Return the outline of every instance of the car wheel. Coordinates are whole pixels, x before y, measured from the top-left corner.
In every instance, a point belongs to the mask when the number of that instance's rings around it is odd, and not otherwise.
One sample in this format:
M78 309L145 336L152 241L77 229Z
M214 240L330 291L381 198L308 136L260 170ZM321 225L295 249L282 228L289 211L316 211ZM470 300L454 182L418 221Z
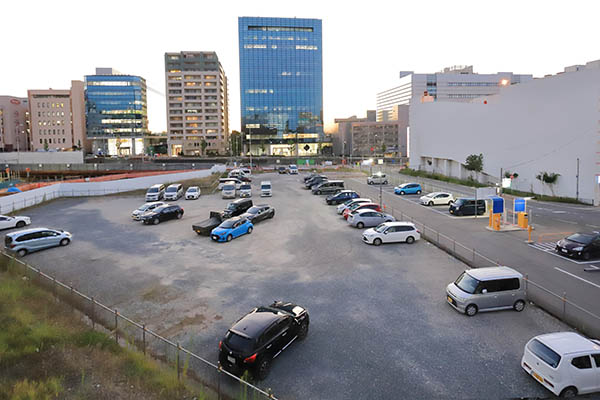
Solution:
M181 219L183 215L183 213L178 213L177 216L178 219Z
M410 236L409 235L406 239L406 243L409 244L415 243L413 242L415 241L414 237Z
M416 194L417 192L417 194L421 194L421 190L417 190Z
M461 211L457 211L456 214L458 216L463 216L463 212Z
M373 183L369 181L368 180L367 184L370 185Z
M161 221L157 218L153 219L152 223L155 225L159 224L160 222Z
M433 201L429 201L427 205L429 206L433 206L434 205Z
M477 306L473 304L471 304L467 306L465 310L465 314L470 317L471 317L477 314L478 310Z
M400 195L404 195L405 193L406 192L402 191L401 190Z
M268 358L264 357L260 362L257 367L256 372L256 376L255 376L257 380L264 380L268 376L270 369L271 362Z
M21 228L25 226L27 224L23 221L18 221L16 225L17 228Z
M525 307L525 302L522 300L518 300L514 303L513 308L514 310L518 312L522 312Z
M226 240L228 241L226 242L230 242L233 238L231 234L228 235Z
M247 231L247 234L251 234L253 229L253 227L249 227Z
M590 254L589 252L585 252L583 253L582 254L582 258L587 261L590 260Z
M388 181L384 181L383 184L386 185L388 184Z
M321 195L321 191L317 191L316 193L317 195Z
M446 204L449 206L454 202L450 201Z
M26 249L21 249L17 251L17 254L19 257L23 257L28 253Z
M565 398L569 398L576 397L578 392L576 388L571 386L566 388L560 393L560 397Z
M275 214L275 210L274 212L273 210L269 218L273 218Z
M373 244L376 246L380 246L382 244L382 240L380 238L376 238L373 240Z
M307 320L303 321L299 329L298 334L298 339L301 340L302 340L307 336L309 328L309 324Z
M67 238L63 238L60 242L60 246L65 246L69 244L70 242L71 241Z
M364 223L362 222L358 222L356 226L358 226L356 227L360 229L364 228Z

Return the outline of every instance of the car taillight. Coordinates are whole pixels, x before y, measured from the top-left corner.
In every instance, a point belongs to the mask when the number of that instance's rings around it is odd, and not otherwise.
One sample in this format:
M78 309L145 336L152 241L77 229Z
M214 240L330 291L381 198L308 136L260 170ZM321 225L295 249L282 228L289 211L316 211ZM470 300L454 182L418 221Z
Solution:
M256 353L251 356L244 359L244 363L251 363L255 362L257 355L257 353Z
M421 234L419 233L421 233L420 230L417 229L417 231L416 229L417 233Z
M10 248L14 248L16 246L13 242L11 245L10 243Z
M221 350L222 346L222 341L219 341L219 350Z

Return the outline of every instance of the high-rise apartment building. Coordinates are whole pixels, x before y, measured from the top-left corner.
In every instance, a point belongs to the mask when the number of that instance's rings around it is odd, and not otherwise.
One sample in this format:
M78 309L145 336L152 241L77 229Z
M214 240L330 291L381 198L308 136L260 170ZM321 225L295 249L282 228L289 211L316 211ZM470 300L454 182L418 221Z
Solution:
M29 130L28 111L28 99L11 96L0 96L0 151L4 152L19 151L29 151L28 134Z
M200 52L184 51L176 53L165 53L165 69L167 102L168 140L168 152L170 156L184 155L227 154L229 150L228 145L229 136L228 115L228 93L227 78L215 52Z
M85 112L84 85L83 81L71 81L71 89L65 90L48 89L44 90L28 90L30 124L31 140L31 150L57 149L69 149L74 147L89 150L88 141L85 132Z
M300 155L316 154L323 139L322 25L322 20L316 19L245 17L240 17L238 21L239 41L241 109L241 128L245 135L245 151L254 154Z
M95 75L85 75L85 105L87 138L92 140L92 151L113 155L130 155L143 153L143 136L148 133L146 86L146 80L139 76L121 74L111 68L97 68Z
M395 87L381 92L377 94L377 117L378 121L397 119L394 114L394 106L399 105L410 104L416 101L420 102L424 95L427 101L468 102L475 98L497 94L500 88L532 80L532 75L519 75L508 72L501 72L494 74L483 74L473 73L473 66L456 66L447 68L440 72L428 74L416 74L412 71L400 71L400 80Z

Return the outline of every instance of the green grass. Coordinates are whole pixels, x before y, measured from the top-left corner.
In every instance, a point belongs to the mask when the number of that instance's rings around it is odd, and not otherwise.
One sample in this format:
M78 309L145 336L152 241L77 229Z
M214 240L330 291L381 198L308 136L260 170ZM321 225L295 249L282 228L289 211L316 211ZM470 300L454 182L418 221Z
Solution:
M503 193L521 197L532 197L539 201L557 202L575 204L589 205L574 198L568 197L564 197L543 195L537 194L530 192L519 191L514 189L504 188Z
M408 168L400 170L401 174L407 175L415 177L421 177L431 179L472 187L487 187L488 185L480 183L472 178L464 179L460 179L446 176L441 174L415 170Z

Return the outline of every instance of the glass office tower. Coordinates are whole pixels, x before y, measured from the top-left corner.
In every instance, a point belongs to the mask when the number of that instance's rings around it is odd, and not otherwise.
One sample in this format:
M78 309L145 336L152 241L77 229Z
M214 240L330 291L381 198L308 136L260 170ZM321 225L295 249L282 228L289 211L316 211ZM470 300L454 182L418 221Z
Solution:
M96 75L85 76L85 101L87 138L92 140L92 150L96 153L115 155L131 155L144 153L143 138L148 132L146 89L146 81L142 77L130 75L122 75L110 68L96 68Z
M313 19L247 17L239 17L240 85L241 95L241 126L245 139L245 149L255 155L265 154L286 155L303 155L316 154L323 139L322 28L321 20Z

